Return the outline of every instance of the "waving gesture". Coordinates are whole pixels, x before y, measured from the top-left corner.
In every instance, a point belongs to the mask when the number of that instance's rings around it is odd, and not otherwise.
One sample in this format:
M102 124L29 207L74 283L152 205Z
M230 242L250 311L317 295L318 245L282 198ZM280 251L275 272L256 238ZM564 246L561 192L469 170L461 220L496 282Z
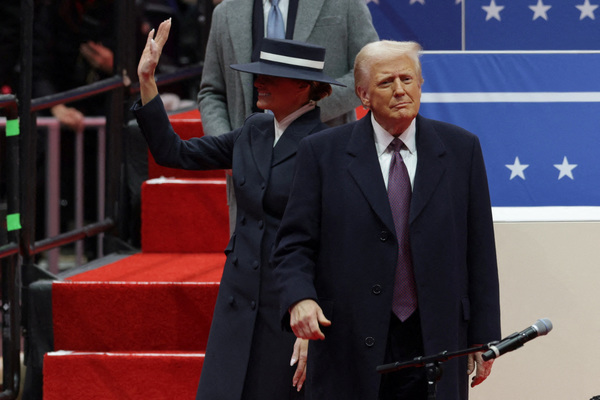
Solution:
M146 44L139 62L137 71L140 84L141 100L143 105L147 103L155 97L158 93L158 89L155 82L154 73L164 46L168 38L171 25L171 19L169 18L160 24L155 37L155 30L153 29L149 32Z

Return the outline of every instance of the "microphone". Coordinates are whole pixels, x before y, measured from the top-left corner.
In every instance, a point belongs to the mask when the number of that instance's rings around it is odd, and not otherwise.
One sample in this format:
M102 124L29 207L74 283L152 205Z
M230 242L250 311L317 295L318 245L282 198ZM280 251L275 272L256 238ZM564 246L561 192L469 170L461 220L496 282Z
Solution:
M488 345L489 350L483 353L482 357L484 361L496 358L506 353L517 349L524 345L527 342L539 336L545 335L552 330L553 326L549 319L539 319L536 323L522 331L511 335L503 339L498 343Z

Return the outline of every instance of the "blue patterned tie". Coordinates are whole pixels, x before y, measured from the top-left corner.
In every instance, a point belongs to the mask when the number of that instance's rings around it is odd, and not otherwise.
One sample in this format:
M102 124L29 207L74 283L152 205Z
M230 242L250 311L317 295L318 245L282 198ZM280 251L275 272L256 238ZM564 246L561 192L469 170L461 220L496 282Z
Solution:
M388 195L392 212L398 244L398 253L392 307L393 312L401 321L405 321L417 309L417 299L409 236L409 215L411 196L411 185L407 169L400 154L400 150L404 144L400 139L394 138L390 146L393 152L390 165L388 185Z
M272 5L268 15L267 26L267 38L285 39L285 31L283 17L281 12L278 6L279 0L271 0Z

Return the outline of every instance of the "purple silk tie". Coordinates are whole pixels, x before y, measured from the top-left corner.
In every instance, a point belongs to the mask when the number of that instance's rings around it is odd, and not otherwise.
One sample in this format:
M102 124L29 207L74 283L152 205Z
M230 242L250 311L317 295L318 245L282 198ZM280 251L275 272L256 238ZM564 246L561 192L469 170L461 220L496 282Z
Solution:
M393 312L401 321L405 321L417 308L417 299L409 236L409 215L411 196L411 184L407 169L400 154L400 150L404 144L400 139L394 138L390 145L391 150L393 150L389 171L388 190L388 195L392 212L398 244L398 254L395 278L392 308Z

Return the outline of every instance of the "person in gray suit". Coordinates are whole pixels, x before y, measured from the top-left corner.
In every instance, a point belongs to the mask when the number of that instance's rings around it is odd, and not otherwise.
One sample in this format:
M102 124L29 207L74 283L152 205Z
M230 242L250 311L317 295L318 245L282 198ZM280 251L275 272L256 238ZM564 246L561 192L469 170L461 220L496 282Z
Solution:
M183 141L174 133L160 99L154 79L154 70L171 25L169 20L159 26L155 42L151 31L138 70L142 100L134 105L133 110L155 160L161 165L189 169L232 169L233 186L240 203L235 232L225 250L227 257L216 303L197 395L200 400L228 400L251 399L269 400L302 399L306 359L307 342L280 328L279 303L269 259L278 227L286 205L295 163L296 150L302 138L328 127L320 120L320 111L315 102L331 93L331 85L341 84L322 73L326 50L322 47L290 40L265 39L262 43L261 59L254 63L231 65L233 69L257 75L258 105L261 109L270 109L273 113L255 113L248 117L240 128L219 136L204 136Z
M258 109L253 108L256 102L252 75L239 73L228 68L229 64L246 63L257 59L257 50L266 31L267 15L271 6L270 0L225 0L214 9L206 51L198 101L205 135L219 135L241 126L247 116ZM283 11L286 38L319 45L327 49L324 73L343 83L346 87L334 87L331 95L320 103L322 120L330 126L335 126L356 120L355 109L360 103L354 94L353 64L355 56L365 44L378 40L378 35L373 26L370 13L363 0L279 0L279 6ZM230 204L230 228L233 229L235 218L235 198L230 190L228 200Z

